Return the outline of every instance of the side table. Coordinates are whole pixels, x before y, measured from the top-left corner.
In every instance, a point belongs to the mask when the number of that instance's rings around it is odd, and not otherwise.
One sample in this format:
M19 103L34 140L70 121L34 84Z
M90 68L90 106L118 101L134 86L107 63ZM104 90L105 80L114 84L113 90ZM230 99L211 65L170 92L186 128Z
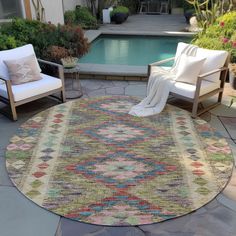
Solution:
M83 95L82 88L79 78L79 66L77 65L76 67L70 68L66 68L64 67L65 80L67 79L66 76L66 74L70 74L71 76L71 78L70 78L72 85L71 83L70 89L66 89L66 98L70 99L79 98Z

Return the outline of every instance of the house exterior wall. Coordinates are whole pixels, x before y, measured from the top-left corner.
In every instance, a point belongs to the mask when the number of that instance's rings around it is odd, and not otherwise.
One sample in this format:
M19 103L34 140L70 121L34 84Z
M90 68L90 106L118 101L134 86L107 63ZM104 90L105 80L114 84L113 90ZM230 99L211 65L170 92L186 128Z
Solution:
M85 6L86 4L86 0L63 0L64 10L65 11L70 10L74 10L77 4L78 5Z
M64 13L62 0L41 0L42 4L45 9L45 21L48 22L50 21L51 23L56 24L61 23L59 24L64 24L64 16L63 11ZM32 2L31 3L31 8L32 18L35 19L35 11Z
M74 10L77 4L78 5L85 6L86 4L86 0L41 0L42 4L45 9L45 21L47 22L49 21L54 24L64 24L64 12L68 10ZM27 3L30 1L30 11L33 19L35 19L35 11L31 0L26 0L25 0L25 4L26 12L29 12L29 7L27 7ZM31 18L30 15L30 13L28 13L27 16L27 18Z

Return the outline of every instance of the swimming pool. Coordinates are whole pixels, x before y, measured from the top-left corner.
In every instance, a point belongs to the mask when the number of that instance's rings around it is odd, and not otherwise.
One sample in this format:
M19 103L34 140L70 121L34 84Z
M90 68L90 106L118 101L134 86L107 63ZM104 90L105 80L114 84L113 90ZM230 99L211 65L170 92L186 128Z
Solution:
M87 54L80 59L80 63L101 64L123 65L138 66L145 66L153 62L165 59L174 56L178 42L188 42L192 39L190 37L176 36L138 36L116 35L102 35L92 42L90 50Z

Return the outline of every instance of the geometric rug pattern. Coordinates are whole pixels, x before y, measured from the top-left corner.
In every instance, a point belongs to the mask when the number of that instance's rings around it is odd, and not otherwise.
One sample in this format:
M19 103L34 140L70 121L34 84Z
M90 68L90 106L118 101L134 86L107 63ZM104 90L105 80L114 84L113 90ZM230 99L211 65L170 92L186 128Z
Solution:
M92 224L122 226L127 225L138 225L155 223L178 217L189 213L201 207L210 201L223 190L230 178L233 166L233 159L231 151L225 139L204 121L200 119L192 119L188 112L168 104L162 113L148 117L135 117L127 114L131 107L139 102L137 98L121 96L101 97L77 100L58 105L36 115L23 124L12 138L6 152L6 164L10 178L17 188L27 197L40 206L62 216L75 220Z

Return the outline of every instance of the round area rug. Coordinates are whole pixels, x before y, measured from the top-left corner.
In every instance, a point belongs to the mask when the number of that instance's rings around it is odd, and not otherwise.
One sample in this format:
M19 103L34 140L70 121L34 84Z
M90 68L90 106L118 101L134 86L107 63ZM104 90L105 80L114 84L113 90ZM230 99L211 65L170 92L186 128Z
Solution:
M144 118L131 116L127 113L133 105L139 103L137 98L118 96L112 96L77 100L56 106L38 114L26 122L19 128L17 133L11 140L6 153L8 173L17 188L26 196L40 206L62 216L83 222L102 225L139 225L159 222L184 215L199 208L213 199L225 186L230 178L233 166L233 160L230 148L224 139L204 121L200 119L193 120L187 111L168 105L161 114Z

